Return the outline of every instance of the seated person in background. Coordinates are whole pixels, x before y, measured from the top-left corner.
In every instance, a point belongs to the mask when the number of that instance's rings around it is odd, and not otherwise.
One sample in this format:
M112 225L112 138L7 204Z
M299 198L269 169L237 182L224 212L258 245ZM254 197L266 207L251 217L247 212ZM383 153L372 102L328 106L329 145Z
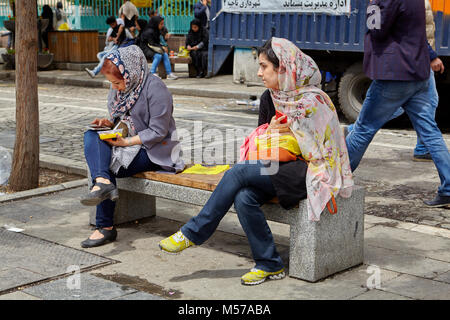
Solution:
M165 69L169 79L174 80L178 78L172 71L169 57L167 53L165 52L161 43L161 31L164 27L164 20L161 16L156 16L151 18L147 26L142 35L142 39L143 43L142 45L147 46L151 49L153 57L153 60L150 72L156 76L157 76L156 71L159 64L162 60L164 64ZM145 57L148 57L147 53Z
M98 65L92 70L85 68L86 72L93 78L99 73L103 65L104 60L104 56L113 50L130 45L130 42L126 40L131 38L131 35L128 30L124 28L124 23L122 19L116 19L113 15L107 18L106 22L110 27L107 32L104 51L98 53L97 56L98 60L100 61Z
M163 47L164 51L167 53L169 53L169 49L167 41L171 36L171 35L168 30L166 26L164 24L164 26L160 33L161 33L160 38L160 42ZM161 18L164 20L164 17Z
M149 73L147 62L141 50L137 46L134 45L112 51L105 58L105 62L101 71L112 84L108 96L108 107L109 119L95 119L91 124L112 128L119 123L127 128L128 133L126 137L119 136L115 139L101 140L97 132L92 130L86 131L84 137L84 150L87 163L94 186L81 198L81 204L89 206L97 206L96 217L96 229L90 237L81 243L82 248L96 247L116 240L117 232L114 226L114 219L115 201L119 196L116 184L116 178L132 176L139 172L161 170L172 172L178 172L184 170L184 163L180 156L180 152L174 152L180 148L176 136L176 128L173 116L173 101L172 96L163 82Z
M49 5L44 5L42 8L41 18L44 19L48 19L49 21L47 26L45 30L42 31L42 39L44 43L44 48L49 48L48 36L48 32L53 31L53 11Z
M139 47L144 51L143 46L141 46L142 41L142 37L143 33L147 26L148 22L144 19L137 19L136 22L136 29L138 32L138 34L135 39L135 45L137 45ZM145 52L144 53L145 55Z
M124 0L124 4L120 7L119 12L119 16L124 22L125 28L127 28L130 32L134 39L136 27L135 24L139 16L139 13L136 7L132 2L128 0Z
M198 19L194 19L191 23L189 32L186 38L186 48L190 53L191 58L194 65L197 71L197 78L201 78L205 77L207 73L208 53L209 33L206 29L201 26L201 21Z

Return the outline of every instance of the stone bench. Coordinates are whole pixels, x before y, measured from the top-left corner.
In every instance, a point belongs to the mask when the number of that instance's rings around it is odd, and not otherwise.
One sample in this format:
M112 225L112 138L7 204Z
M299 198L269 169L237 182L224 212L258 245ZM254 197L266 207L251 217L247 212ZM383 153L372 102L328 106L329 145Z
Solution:
M328 276L363 263L364 215L364 191L362 187L355 186L351 199L345 199L338 196L336 200L338 208L337 214L332 215L325 209L319 222L309 221L307 216L306 201L301 201L298 207L290 210L284 210L278 204L268 203L262 207L268 221L274 221L290 225L289 276L312 282L315 282ZM144 172L130 178L117 179L120 197L116 206L115 219L116 224L128 222L156 215L156 197L202 206L206 203L221 178L223 174L213 176L185 174L170 174L151 172ZM95 225L95 210L91 210L90 223Z

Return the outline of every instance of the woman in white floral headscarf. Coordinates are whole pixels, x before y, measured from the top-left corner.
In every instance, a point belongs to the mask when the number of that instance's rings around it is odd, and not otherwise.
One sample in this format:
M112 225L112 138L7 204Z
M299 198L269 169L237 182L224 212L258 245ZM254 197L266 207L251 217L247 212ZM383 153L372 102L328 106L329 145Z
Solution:
M199 214L191 219L175 234L161 241L159 245L164 252L177 253L193 245L199 245L205 242L214 232L222 219L233 204L241 224L247 236L256 266L240 278L243 285L257 285L268 279L282 279L285 275L282 259L276 249L272 234L260 206L277 196L282 208L289 209L295 207L299 201L308 197L308 212L311 220L318 220L321 213L333 195L349 196L352 179L345 142L341 133L336 112L328 96L319 89L321 75L314 61L303 53L290 42L284 39L274 38L258 50L260 67L258 74L268 89L261 97L259 116L259 127L255 130L258 134L270 131L293 135L297 138L304 160L284 162L270 162L270 167L263 161L251 162L247 161L236 164L226 173ZM282 123L286 116L276 119L275 110L279 110L287 115L288 120L286 124Z
M278 79L278 89L270 89L272 100L276 110L286 114L291 123L290 128L297 140L303 157L308 163L306 183L308 198L308 215L310 220L317 221L328 202L339 194L343 197L350 197L353 182L349 159L346 145L335 108L330 98L319 87L321 80L321 74L315 62L291 42L285 39L277 38L272 38L272 49L279 60Z

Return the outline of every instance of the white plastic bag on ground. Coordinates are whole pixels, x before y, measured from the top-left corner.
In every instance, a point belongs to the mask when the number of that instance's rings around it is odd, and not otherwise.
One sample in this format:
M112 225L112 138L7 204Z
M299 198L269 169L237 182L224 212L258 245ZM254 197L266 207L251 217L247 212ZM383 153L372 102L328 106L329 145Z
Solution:
M0 146L0 185L4 185L7 183L10 176L12 163L12 159L11 155L5 148Z

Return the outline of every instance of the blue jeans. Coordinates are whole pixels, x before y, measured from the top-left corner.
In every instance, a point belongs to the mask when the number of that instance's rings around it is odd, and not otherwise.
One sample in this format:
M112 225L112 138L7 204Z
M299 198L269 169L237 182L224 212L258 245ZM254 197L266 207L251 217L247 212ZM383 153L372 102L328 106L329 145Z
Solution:
M246 162L242 162L235 165L229 170L225 174L207 202L199 214L188 221L181 229L182 233L198 246L210 238L222 219L231 207L233 203L238 215L239 220L247 236L256 265L256 268L269 272L273 272L278 271L284 267L281 258L276 249L272 234L260 206L277 195L273 186L269 175L261 175L261 170L264 166L259 162L252 164Z
M131 163L127 169L121 167L118 173L115 174L109 170L112 148L108 143L100 139L96 131L89 130L84 133L84 148L85 156L91 175L92 180L94 183L96 178L100 177L108 179L114 184L116 184L116 178L129 177L141 172L160 170L159 166L151 162L148 156L145 148L142 148ZM96 226L100 228L113 226L113 219L115 207L115 202L108 199L97 205L96 212Z
M435 120L435 115L439 102L439 98L436 86L435 76L434 75L434 71L431 70L430 74L428 91L429 97L429 101L431 105L433 114L432 115ZM416 146L414 150L414 155L424 155L429 153L428 149L424 145L419 136L418 135ZM395 112L389 121L395 119L401 115L406 111L401 107ZM354 123L348 126L348 132L352 131Z
M156 73L156 70L162 59L164 64L164 65L166 72L168 75L172 73L169 56L168 55L167 53L162 54L164 55L158 54L156 53L153 58L153 61L151 67L151 72L152 74Z
M108 50L107 50L97 53L97 57L100 62L99 63L92 71L95 75L98 75L103 66L104 62L105 56L112 51L118 49L118 45L114 45Z
M429 100L429 81L390 81L374 80L371 85L368 91L361 111L352 129L348 134L346 140L352 170L354 171L358 166L368 146L377 132L392 116L400 107L403 107L411 121L418 136L429 151L438 171L441 182L438 192L440 196L450 196L450 154L444 141L441 133L434 119L435 109L431 104Z

